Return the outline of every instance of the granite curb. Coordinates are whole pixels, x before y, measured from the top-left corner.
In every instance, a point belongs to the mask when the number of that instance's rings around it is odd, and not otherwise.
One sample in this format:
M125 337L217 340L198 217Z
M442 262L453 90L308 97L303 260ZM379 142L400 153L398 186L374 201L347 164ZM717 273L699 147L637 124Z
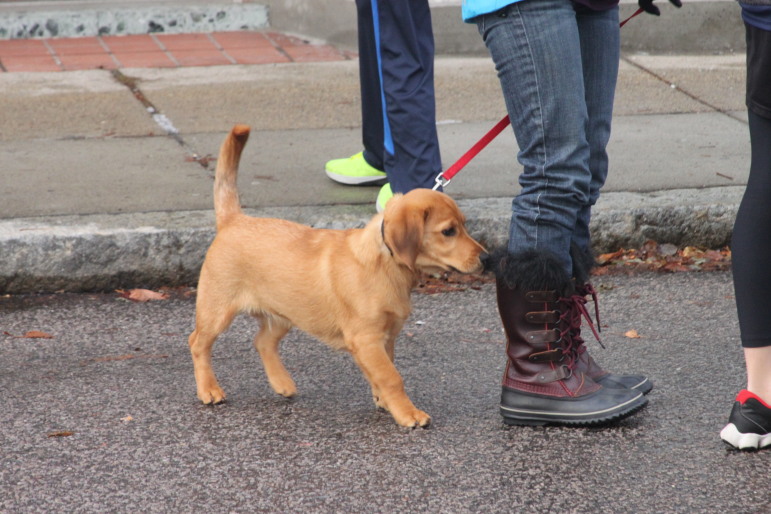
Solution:
M208 245L214 236L213 211L178 211L108 215L84 215L13 219L0 221L0 244L6 257L0 261L0 293L11 294L65 291L70 292L101 291L119 288L194 285ZM595 252L607 252L622 248L636 248L648 240L685 246L717 248L728 244L737 208L744 188L739 186L717 188L672 190L647 193L612 192L605 194L595 208L592 225ZM371 205L339 205L329 207L309 206L251 209L246 211L249 215L284 218L320 228L344 229L363 226L372 215ZM467 224L472 235L491 248L506 242L511 198L484 198L458 201L468 218Z

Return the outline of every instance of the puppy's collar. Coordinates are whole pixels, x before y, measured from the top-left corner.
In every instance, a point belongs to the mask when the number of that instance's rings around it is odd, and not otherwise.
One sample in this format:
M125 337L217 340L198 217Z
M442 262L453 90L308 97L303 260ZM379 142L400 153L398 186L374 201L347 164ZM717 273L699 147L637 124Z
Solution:
M393 257L393 252L389 245L387 243L385 238L384 225L384 220L382 220L380 229L381 235L382 240L384 245L388 250L391 256Z

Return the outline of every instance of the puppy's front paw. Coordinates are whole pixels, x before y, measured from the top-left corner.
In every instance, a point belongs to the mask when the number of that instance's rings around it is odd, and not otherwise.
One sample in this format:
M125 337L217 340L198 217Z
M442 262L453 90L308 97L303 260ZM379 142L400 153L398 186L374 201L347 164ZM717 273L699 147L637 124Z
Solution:
M296 395L297 391L295 383L290 379L285 382L279 382L275 383L271 380L271 385L274 391L278 394L287 398L292 398Z
M418 409L415 409L406 415L395 418L398 424L410 428L422 427L426 428L430 425L431 419L428 414Z
M215 386L204 389L199 389L197 393L198 398L205 404L217 404L221 403L225 401L226 396L224 392L219 385L215 385Z

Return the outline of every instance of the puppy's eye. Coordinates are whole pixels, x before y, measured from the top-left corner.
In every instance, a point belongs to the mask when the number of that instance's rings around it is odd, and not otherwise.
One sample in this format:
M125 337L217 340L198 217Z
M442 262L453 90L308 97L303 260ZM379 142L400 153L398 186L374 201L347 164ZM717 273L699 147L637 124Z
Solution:
M447 237L451 237L456 236L457 232L456 228L452 227L451 228L447 228L443 230L442 229L442 234Z

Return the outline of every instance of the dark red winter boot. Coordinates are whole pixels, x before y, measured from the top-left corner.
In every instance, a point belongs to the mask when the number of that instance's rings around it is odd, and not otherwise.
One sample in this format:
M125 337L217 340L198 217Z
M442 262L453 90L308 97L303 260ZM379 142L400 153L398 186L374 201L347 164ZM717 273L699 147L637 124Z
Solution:
M591 378L581 361L582 340L575 340L575 290L572 282L555 258L542 252L528 251L517 255L506 254L495 263L498 308L507 337L507 363L503 381L500 411L506 424L539 425L549 424L582 425L604 424L627 417L646 405L647 400L639 390L606 387Z

